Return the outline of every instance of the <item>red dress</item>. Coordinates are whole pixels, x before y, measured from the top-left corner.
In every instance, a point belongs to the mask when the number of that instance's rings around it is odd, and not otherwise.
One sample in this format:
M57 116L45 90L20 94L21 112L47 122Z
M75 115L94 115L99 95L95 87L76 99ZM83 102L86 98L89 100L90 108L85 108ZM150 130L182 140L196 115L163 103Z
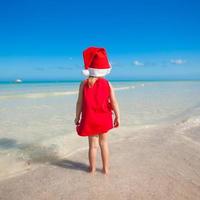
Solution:
M79 136L90 136L104 133L113 128L112 111L112 107L110 101L110 88L109 84L107 80L101 77L96 80L94 84L90 87L88 83L88 79L84 80L83 87L83 95L82 114L80 124L76 126L76 130Z

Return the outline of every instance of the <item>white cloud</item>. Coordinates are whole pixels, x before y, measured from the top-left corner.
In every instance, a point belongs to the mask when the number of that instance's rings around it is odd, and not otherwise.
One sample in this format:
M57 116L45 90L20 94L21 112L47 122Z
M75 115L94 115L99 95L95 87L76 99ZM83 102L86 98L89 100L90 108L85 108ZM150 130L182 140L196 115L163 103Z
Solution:
M139 66L144 66L144 63L141 62L137 60L134 60L133 63L134 65Z
M169 61L173 64L181 65L182 64L186 63L186 61L182 59L172 59Z

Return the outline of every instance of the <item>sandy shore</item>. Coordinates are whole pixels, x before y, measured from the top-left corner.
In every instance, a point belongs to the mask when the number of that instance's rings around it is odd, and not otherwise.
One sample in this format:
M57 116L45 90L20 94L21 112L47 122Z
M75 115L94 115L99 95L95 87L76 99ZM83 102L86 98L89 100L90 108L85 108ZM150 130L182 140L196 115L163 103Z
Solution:
M200 147L199 138L200 128L192 130L188 133L181 133L174 130L174 127L164 127L160 128L147 129L140 132L133 132L133 136L114 143L110 143L110 159L111 167L110 175L107 177L101 173L101 164L100 151L98 151L97 166L98 166L96 174L93 176L87 173L87 150L83 150L64 159L58 160L49 164L45 164L38 168L25 174L7 179L0 182L0 199L5 200L26 200L33 199L42 200L46 199L51 200L71 199L76 200L85 199L89 200L119 199L123 199L168 200L200 200ZM193 134L197 139L193 140Z

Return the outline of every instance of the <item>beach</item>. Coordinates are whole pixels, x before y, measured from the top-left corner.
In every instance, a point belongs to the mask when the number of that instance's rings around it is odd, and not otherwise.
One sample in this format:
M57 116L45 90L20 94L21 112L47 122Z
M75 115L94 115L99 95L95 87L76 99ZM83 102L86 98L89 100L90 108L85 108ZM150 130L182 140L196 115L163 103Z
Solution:
M0 199L74 199L155 199L196 200L200 199L200 98L199 94L200 88L200 81L129 81L125 82L112 82L119 102L121 117L121 128L114 129L109 132L110 162L110 176L104 176L101 172L101 164L100 151L98 150L96 175L92 175L87 172L88 162L87 154L88 146L87 138L77 136L73 122L75 114L75 103L77 96L78 83L53 83L8 85L0 85L0 123L1 127L0 134Z

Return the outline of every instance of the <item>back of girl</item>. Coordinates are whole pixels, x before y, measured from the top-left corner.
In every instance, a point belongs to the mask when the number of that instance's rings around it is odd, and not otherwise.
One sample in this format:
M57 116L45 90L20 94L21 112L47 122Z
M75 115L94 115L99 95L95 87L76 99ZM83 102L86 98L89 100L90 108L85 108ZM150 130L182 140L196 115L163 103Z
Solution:
M89 172L95 173L96 167L96 153L99 145L101 149L102 162L103 166L102 170L104 174L108 175L109 169L109 153L107 141L108 131L113 128L119 126L119 110L117 101L111 84L103 77L111 72L111 67L107 57L106 51L104 48L90 47L83 52L83 56L85 65L85 70L82 71L84 75L89 76L80 85L78 98L76 106L76 119L75 117L76 130L79 136L88 136L89 146L89 150L88 154L89 158Z
M82 118L81 122L79 126L77 126L77 131L80 136L90 136L98 134L102 134L113 128L112 115L112 110L110 100L110 88L109 84L107 80L103 78L96 78L90 77L84 81L83 86L83 92L82 113Z

